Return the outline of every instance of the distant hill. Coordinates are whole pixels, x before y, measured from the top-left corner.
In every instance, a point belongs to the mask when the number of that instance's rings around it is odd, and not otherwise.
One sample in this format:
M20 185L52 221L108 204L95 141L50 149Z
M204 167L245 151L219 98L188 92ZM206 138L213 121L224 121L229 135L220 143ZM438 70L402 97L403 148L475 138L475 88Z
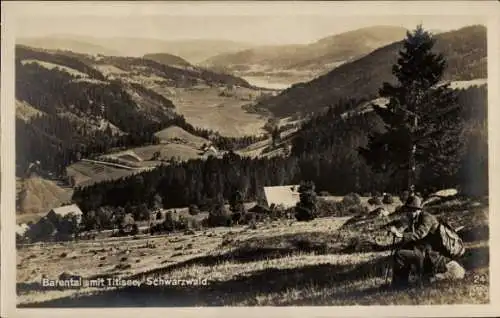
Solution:
M309 82L296 84L274 97L262 101L256 106L271 112L280 117L284 117L299 113L307 113L317 111L336 104L341 100L350 99L371 99L377 97L379 89L383 82L395 82L391 72L393 66L397 61L398 53L402 48L402 42L397 42L381 48L357 60L342 65L328 73ZM465 81L487 77L487 61L486 28L482 26L472 26L436 35L435 52L441 52L445 55L448 65L444 76L444 80L457 81Z
M34 176L33 177L27 178L20 182L22 195L20 195L19 210L20 212L29 214L42 213L48 213L51 209L59 206L65 203L70 202L72 194L71 189L66 189L59 186L53 181L41 178L42 177Z
M207 139L200 137L194 135L177 126L171 126L154 134L160 139L160 142L169 142L186 144L194 147L199 148L204 144L208 144L209 142Z
M46 49L54 49L69 50L74 52L90 54L98 54L114 56L124 56L139 57L156 52L163 52L181 57L192 63L197 63L217 54L234 52L252 47L252 45L233 41L201 39L199 40L167 40L143 38L104 38L84 36L70 36L61 35L57 36L33 38L19 38L16 43Z
M97 153L103 153L115 147L136 147L153 143L156 139L154 133L172 125L178 125L195 131L176 110L169 94L176 96L176 92L193 89L215 91L243 87L251 93L252 89L246 81L230 75L220 74L190 66L186 68L169 66L150 59L143 58L91 55L72 52L37 49L19 44L16 48L16 113L17 117L16 130L16 151L18 167L21 172L29 163L39 160L45 169L58 175L63 173L64 167L73 162ZM168 55L155 55L155 59L189 65L184 59ZM230 101L235 97L219 97Z
M192 66L189 62L182 58L171 54L165 53L157 53L153 54L147 54L143 56L143 58L155 61L156 62L169 66L176 67L192 67Z
M250 49L234 53L223 54L207 59L201 65L220 71L230 72L240 76L256 76L263 75L278 76L282 73L301 74L305 80L309 80L330 70L343 63L350 61L366 54L377 48L402 39L405 35L407 30L401 27L387 26L372 26L327 37L310 44L302 45L291 45L269 46Z
M16 40L16 44L24 45L32 47L45 49L50 50L64 50L86 54L90 54L94 55L98 54L107 55L120 55L120 52L111 48L82 39L77 39L66 37L54 36L52 37L40 37L18 38Z

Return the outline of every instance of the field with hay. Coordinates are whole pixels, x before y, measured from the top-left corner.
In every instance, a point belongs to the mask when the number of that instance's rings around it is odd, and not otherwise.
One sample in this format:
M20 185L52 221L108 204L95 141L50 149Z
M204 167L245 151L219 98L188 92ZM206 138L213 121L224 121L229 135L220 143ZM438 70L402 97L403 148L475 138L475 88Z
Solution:
M213 130L218 132L224 136L237 137L264 133L262 128L268 119L260 115L249 113L242 108L243 106L254 103L257 97L261 93L258 91L240 87L229 90L225 90L218 88L188 89L175 89L175 93L171 96L160 88L156 88L157 92L162 94L171 99L175 106L178 113L183 115L189 123L196 127Z
M385 270L389 260L391 238L385 234L388 226L398 223L402 216L395 212L387 217L364 216L319 218L309 222L298 222L294 220L281 220L258 224L254 227L213 228L187 233L179 233L157 236L142 235L132 238L111 238L99 240L24 246L17 250L17 304L21 307L110 307L221 306L346 305L366 305L481 304L489 302L489 256L488 203L465 200L455 200L428 207L430 212L445 219L454 227L465 226L461 233L468 250L460 262L468 271L462 281L437 281L425 286L417 285L402 291L380 289L385 282ZM140 286L63 288L45 287L41 285L42 278L57 279L61 274L81 279L85 283L92 279L122 278ZM163 284L154 285L154 279L163 279Z

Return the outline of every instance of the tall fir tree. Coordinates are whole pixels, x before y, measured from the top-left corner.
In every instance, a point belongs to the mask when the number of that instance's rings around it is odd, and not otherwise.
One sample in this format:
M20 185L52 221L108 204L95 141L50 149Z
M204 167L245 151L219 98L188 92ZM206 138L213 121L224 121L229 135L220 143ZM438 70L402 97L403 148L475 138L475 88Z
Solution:
M366 148L360 149L360 153L375 170L390 172L401 188L414 186L429 188L448 186L455 183L462 149L462 128L463 124L462 113L455 96L448 83L442 81L446 63L444 56L432 51L435 41L430 33L425 31L420 24L414 31L408 32L397 62L391 71L397 80L395 84L384 83L378 94L388 99L389 103L384 107L373 105L376 112L384 122L386 130L380 133L372 133Z
M317 217L317 195L315 191L315 186L314 182L310 181L305 181L307 182L302 182L299 188L300 200L297 204L295 209L296 211L296 219L299 221L308 221L312 220Z

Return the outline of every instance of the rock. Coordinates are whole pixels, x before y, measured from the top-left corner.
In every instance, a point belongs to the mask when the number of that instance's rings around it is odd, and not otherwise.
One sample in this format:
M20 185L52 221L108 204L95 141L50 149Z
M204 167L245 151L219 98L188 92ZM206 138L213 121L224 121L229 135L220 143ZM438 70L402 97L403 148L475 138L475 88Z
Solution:
M435 275L436 280L460 280L464 278L465 274L465 270L458 262L454 261L451 261L445 265L447 269L445 273L439 273Z

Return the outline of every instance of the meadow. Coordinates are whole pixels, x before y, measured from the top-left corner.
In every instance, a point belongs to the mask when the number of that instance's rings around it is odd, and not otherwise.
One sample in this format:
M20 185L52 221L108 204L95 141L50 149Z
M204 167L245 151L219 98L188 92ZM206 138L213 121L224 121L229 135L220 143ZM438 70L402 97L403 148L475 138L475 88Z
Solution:
M391 251L391 239L386 233L388 225L397 224L402 216L396 212L387 217L363 216L318 218L310 222L299 222L287 219L260 223L255 227L243 226L214 228L155 236L143 235L125 238L111 238L89 241L39 244L19 247L17 257L17 304L21 307L79 307L254 306L317 305L371 305L480 304L489 302L489 290L488 203L468 200L455 200L428 207L430 212L445 219L454 227L465 226L460 232L468 251L459 261L467 270L465 278L459 281L437 281L425 286L416 285L406 290L400 291L380 289L385 282L385 273ZM86 279L117 277L141 282L140 287L104 288L89 287L73 289L42 287L40 283L42 278L57 279L63 272ZM209 284L201 286L151 286L144 282L154 278L185 280L206 280Z

